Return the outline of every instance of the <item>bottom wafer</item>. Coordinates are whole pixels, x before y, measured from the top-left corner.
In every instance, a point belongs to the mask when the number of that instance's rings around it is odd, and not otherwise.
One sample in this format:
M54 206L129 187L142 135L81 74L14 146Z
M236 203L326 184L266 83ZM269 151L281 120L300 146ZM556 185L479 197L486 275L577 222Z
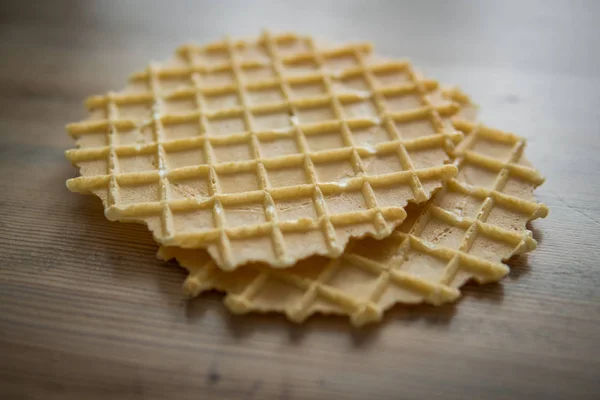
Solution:
M185 289L191 296L212 289L226 291L225 304L234 313L281 311L293 321L300 322L315 312L350 315L352 324L356 326L379 321L384 311L396 303L427 303L437 305L456 300L460 295L459 287L471 278L480 283L496 281L508 274L508 267L501 261L536 248L536 243L525 226L528 221L548 215L547 207L534 201L533 190L544 180L524 157L525 140L517 136L477 124L464 119L454 121L456 128L465 132L465 138L457 148L454 162L460 171L457 178L449 180L433 199L420 207L412 205L408 210L409 219L389 237L383 240L365 239L353 241L341 257L334 259L315 257L300 262L292 268L276 271L266 265L250 264L232 272L223 272L216 267L205 251L162 247L157 255L163 259L176 258L190 273L185 283Z

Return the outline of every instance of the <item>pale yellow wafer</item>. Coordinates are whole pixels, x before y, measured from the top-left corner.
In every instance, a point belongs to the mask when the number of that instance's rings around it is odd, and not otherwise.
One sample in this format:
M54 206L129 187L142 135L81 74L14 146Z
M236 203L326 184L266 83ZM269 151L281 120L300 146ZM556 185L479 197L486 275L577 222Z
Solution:
M533 190L544 180L523 156L525 139L459 118L454 123L466 133L466 138L456 150L456 164L460 171L458 178L450 180L432 200L419 208L413 205L404 224L389 237L382 240L365 239L353 241L341 257L333 260L317 257L302 261L292 268L284 270L274 270L265 265L253 264L233 272L223 272L216 267L206 252L164 247L159 250L159 259L176 258L190 273L185 283L185 289L191 296L214 288L227 292L225 303L233 313L277 311L285 313L291 320L299 322L315 312L350 315L352 323L357 326L380 320L384 310L396 303L415 303L424 302L436 305L456 300L460 293L458 288L471 278L481 283L500 280L509 271L502 261L535 248L536 243L525 225L529 220L547 216L548 208L534 201ZM466 103L466 98L458 91L452 91L449 95ZM462 117L473 117L472 107L466 107Z
M407 201L424 202L449 178L456 175L456 167L447 163L454 143L463 135L444 125L441 117L457 111L454 104L434 106L427 97L427 84L417 78L409 62L368 59L370 45L348 45L319 49L309 37L264 34L258 41L222 41L202 47L184 46L174 59L163 65L151 64L146 71L133 75L131 83L123 92L89 98L90 119L67 126L70 134L77 138L78 149L67 151L67 157L80 168L81 176L66 183L72 191L97 194L102 200L109 220L145 222L160 244L188 248L206 248L219 267L228 271L250 261L260 261L283 268L313 254L339 257L351 237L371 236L380 239L390 235L394 228L404 220Z

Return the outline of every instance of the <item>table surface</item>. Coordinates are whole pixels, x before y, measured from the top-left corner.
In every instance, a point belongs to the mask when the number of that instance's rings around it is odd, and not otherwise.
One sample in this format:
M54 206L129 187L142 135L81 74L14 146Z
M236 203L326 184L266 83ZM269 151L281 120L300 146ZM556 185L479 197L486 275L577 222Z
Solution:
M368 2L364 1L228 2L114 1L1 1L0 9L0 265L0 398L88 399L239 398L249 399L400 398L407 399L494 398L597 398L600 387L600 266L599 145L600 63L598 52L600 2L476 2ZM529 138L528 156L548 179L536 194L552 210L548 218L531 224L539 246L534 253L509 261L513 271L502 283L484 286L469 283L460 302L442 307L394 307L380 325L360 330L351 328L345 318L314 317L299 327L276 315L235 317L228 313L215 292L187 302L182 293L183 269L155 260L156 244L143 226L105 221L99 199L70 193L63 182L77 173L62 155L72 144L63 126L84 116L83 97L119 88L131 72L142 69L150 59L164 59L180 42L216 40L227 33L237 36L258 33L264 26L276 31L296 30L335 40L371 40L383 54L411 58L428 76L461 86L481 105L484 122Z

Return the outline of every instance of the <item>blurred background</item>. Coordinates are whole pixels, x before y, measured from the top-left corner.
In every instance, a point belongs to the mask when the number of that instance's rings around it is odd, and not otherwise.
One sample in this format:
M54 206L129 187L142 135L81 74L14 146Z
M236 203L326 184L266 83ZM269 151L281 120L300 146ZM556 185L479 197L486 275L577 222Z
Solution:
M3 57L0 73L3 92L32 96L30 100L52 97L61 101L50 105L49 116L62 122L53 126L60 130L63 122L77 120L83 115L83 109L77 114L73 103L78 103L86 96L120 88L131 72L143 69L149 60L165 60L180 43L216 41L227 34L237 37L256 35L265 27L277 32L296 31L335 41L364 40L374 42L377 52L397 57L408 57L430 77L447 83L460 85L482 108L482 116L485 122L536 140L543 136L545 142L557 140L547 132L562 129L560 122L569 120L572 125L584 120L600 122L595 109L599 99L599 90L592 90L589 84L597 84L600 59L595 52L599 32L596 19L600 12L600 1L527 1L513 0L498 2L463 1L314 1L236 1L57 0L53 1L3 1L1 5L0 50Z
M600 1L553 0L453 1L298 0L294 1L0 0L0 190L0 398L247 398L464 398L467 393L474 398L598 398L600 312L599 231L600 159L600 73ZM410 60L430 78L462 87L480 107L484 123L528 138L527 156L548 180L535 194L552 209L549 218L532 223L539 250L511 261L512 272L502 285L468 285L459 305L446 307L394 308L380 327L357 334L341 319L314 318L300 328L276 317L229 317L218 295L187 303L180 294L184 271L154 260L156 246L144 226L108 223L97 200L67 192L63 182L77 174L64 157L64 150L73 145L63 126L85 117L83 98L123 87L131 72L143 70L150 60L166 60L180 43L217 41L227 34L235 37L256 36L264 27L276 32L293 31L336 42L372 41L378 53Z

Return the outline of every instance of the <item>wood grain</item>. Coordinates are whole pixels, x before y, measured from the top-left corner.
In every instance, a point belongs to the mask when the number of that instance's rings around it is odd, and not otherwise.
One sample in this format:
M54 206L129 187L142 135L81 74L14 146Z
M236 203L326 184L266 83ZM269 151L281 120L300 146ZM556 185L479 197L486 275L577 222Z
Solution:
M0 257L0 399L125 399L201 398L288 399L362 398L443 399L598 398L600 361L600 253L599 98L598 2L366 2L360 1L244 2L201 2L97 1L2 1L0 9ZM180 291L185 273L175 265L155 261L156 245L143 226L107 222L98 199L69 193L63 182L77 173L62 156L71 143L63 124L83 117L82 97L121 87L129 72L141 69L148 60L165 58L177 44L191 40L204 42L224 35L256 34L264 26L277 30L300 30L336 40L371 39L380 50L395 56L410 56L429 76L461 85L481 105L484 122L529 137L528 157L549 178L537 195L552 208L549 218L532 224L540 248L528 256L511 260L512 274L500 284L485 286L469 285L459 304L443 307L395 307L380 326L356 331L342 318L313 318L298 327L277 316L230 317L215 293L187 302Z

